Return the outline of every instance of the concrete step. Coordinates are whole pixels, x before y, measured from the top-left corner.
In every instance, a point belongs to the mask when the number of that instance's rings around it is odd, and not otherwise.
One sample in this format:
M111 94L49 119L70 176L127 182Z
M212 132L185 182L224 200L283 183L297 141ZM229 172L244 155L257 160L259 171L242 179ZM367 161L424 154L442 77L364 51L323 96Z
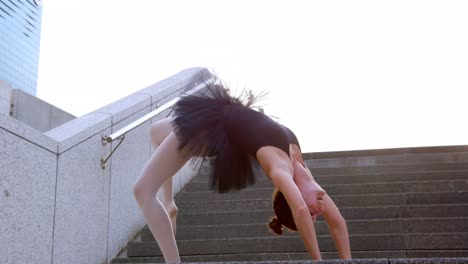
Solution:
M438 171L416 172L406 172L384 173L357 174L351 175L330 175L322 176L314 174L314 177L318 183L322 185L337 184L352 184L375 183L407 182L422 181L453 180L468 180L468 170L456 171L453 170L449 171ZM205 190L209 189L208 179L207 176L201 175L193 179L183 190L190 191ZM254 186L259 187L267 187L272 186L271 181L266 177L259 178Z
M329 168L310 168L313 175L321 176L328 175L348 175L359 174L382 173L411 172L428 172L432 171L463 170L468 170L468 162L446 162L444 163L427 163L405 164L395 164L387 165L367 166L347 167Z
M458 217L454 218L393 219L363 220L347 220L348 230L350 234L382 234L405 233L454 233L459 232L468 233L468 217ZM255 224L205 225L193 226L181 226L177 228L177 240L204 239L229 238L260 237L276 237L276 235L269 230L266 222ZM328 227L326 221L316 221L315 228L318 235L329 235ZM156 241L147 227L142 230L141 241ZM282 235L291 236L297 236L298 232L286 232Z
M302 240L297 236L277 236L279 237L257 238L223 239L199 240L178 240L178 244L180 255L217 254L242 254L276 252L281 253L302 252L306 252ZM468 233L449 233L427 234L384 234L362 235L350 235L350 242L352 250L366 250L370 251L395 250L402 250L406 249L413 250L464 250L468 249ZM128 257L151 256L160 256L161 254L158 246L156 242L129 242L127 251ZM327 236L317 236L321 250L326 251L334 251L334 246L331 237Z
M375 194L400 193L423 192L447 192L468 191L468 179L466 180L444 181L427 181L405 182L376 183L360 184L345 184L323 185L322 186L330 196L339 195L352 195ZM177 201L197 201L230 200L240 199L271 198L274 190L274 186L268 187L259 187L253 186L243 190L220 194L213 191L183 191L177 195Z
M461 204L468 203L468 192L449 192L427 193L383 194L359 195L338 195L331 197L339 208L344 207L359 207L378 206L432 204ZM178 206L181 212L190 213L225 212L234 212L260 210L271 210L272 206L271 198L265 199L248 199L236 200L208 201L178 202Z
M380 263L384 264L468 263L468 194L468 146L444 146L434 147L368 150L315 153L303 154L315 178L327 191L334 200L347 221L354 260L349 262L336 260L313 263ZM237 262L241 261L263 263L312 263L297 232L287 232L281 237L270 232L266 224L273 215L271 200L273 185L266 176L259 178L256 185L244 190L220 195L209 191L207 169L204 165L199 176L192 180L176 198L179 209L177 239L183 262ZM112 263L160 263L164 262L152 235L146 227L138 238L142 241L129 243L127 250L128 258L114 259ZM333 259L338 257L323 218L319 217L316 227L322 255L325 259Z
M468 204L447 205L444 204L440 205L426 205L394 206L356 207L343 207L339 209L341 213L347 221L352 220L394 219L397 218L418 218L425 217L430 218L453 217L468 217ZM177 223L179 227L186 226L211 225L234 224L266 224L274 214L271 208L267 210L259 210L230 212L232 211L222 212L190 213L183 211L179 211Z
M468 260L468 250L407 250L396 250L390 251L353 251L353 260L343 261L338 260L338 255L334 252L322 252L323 261L311 261L307 252L289 253L275 253L271 252L267 253L239 254L209 255L192 255L180 256L183 263L196 263L217 262L247 264L244 262L256 262L255 264L269 263L286 264L293 264L291 263L303 264L307 263L314 264L385 264L427 264L431 263L444 264L466 264ZM112 263L126 264L135 263L164 263L163 257L134 257L132 258L124 258L114 259ZM408 259L410 258L425 258L423 259ZM427 258L438 258L432 260Z
M436 146L422 147L400 148L374 149L355 150L339 151L316 152L310 153L303 153L303 157L305 160L316 159L328 159L347 158L354 157L385 156L410 155L429 154L433 154L444 153L442 154L452 153L454 154L459 153L468 152L468 145L458 145L456 146Z
M387 173L360 174L358 175L347 175L335 176L331 175L325 176L314 176L317 182L322 185L333 184L356 184L360 183L362 184L366 183L399 182L427 181L448 180L468 180L468 170L461 170L459 171L438 171L416 172Z
M426 163L449 162L468 162L468 152L451 152L447 153L431 153L409 154L380 155L378 156L365 156L325 158L307 159L307 156L304 157L307 165L311 168L321 168L325 167L329 168L342 167L367 166L412 163Z

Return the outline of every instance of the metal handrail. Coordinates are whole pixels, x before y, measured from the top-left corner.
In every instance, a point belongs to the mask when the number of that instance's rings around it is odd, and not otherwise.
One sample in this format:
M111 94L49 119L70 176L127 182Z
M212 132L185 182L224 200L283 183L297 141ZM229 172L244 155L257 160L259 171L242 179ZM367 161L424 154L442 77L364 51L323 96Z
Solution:
M106 164L109 159L125 138L126 134L144 123L155 116L161 113L167 109L171 107L178 101L182 98L180 96L173 99L149 113L145 115L126 126L113 133L108 136L103 134L102 141L103 145L106 145L107 143L111 143L118 139L120 141L114 150L110 154L107 158L101 158L101 165L104 170ZM196 86L187 92L183 94L188 95L195 93L205 87L209 84L214 81L213 77Z
M136 120L128 125L113 133L108 136L104 135L103 140L108 143L112 142L116 139L124 135L139 126L153 117L171 107L178 101L182 98L181 97L177 97L168 102L149 113ZM215 79L211 78L211 79L207 80L193 88L184 94L189 95L194 93L200 90L210 83Z

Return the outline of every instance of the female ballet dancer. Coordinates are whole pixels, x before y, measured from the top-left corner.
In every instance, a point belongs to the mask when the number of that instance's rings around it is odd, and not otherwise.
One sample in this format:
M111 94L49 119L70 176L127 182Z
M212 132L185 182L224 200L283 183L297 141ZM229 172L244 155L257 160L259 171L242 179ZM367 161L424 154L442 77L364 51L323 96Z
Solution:
M322 213L328 223L340 257L346 259L351 258L348 234L345 221L331 199L315 181L303 162L298 140L292 131L276 122L260 112L250 109L255 100L231 96L226 88L218 82L213 82L203 91L182 98L174 105L174 116L154 123L151 128L151 140L156 149L143 169L141 174L134 187L134 195L146 221L161 250L166 263L180 263L180 258L175 238L177 209L173 199L172 187L172 177L192 156L214 157L210 181L212 188L220 192L226 192L232 189L242 189L255 182L255 166L260 166L267 177L271 180L277 191L274 198L281 197L285 200L290 213L285 215L280 208L275 210L277 216L269 225L277 234L282 225L298 231L312 259L321 259L313 222ZM163 203L155 196L160 187L164 190ZM295 226L288 224L288 217L292 219ZM276 200L273 204L282 204Z

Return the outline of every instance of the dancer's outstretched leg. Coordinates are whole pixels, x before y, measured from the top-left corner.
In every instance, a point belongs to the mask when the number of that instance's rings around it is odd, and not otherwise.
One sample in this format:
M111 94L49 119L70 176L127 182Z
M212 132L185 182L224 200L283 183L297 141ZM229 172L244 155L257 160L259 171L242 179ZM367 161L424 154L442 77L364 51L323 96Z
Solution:
M174 200L173 187L173 177L171 177L163 184L162 188L163 192L163 204L169 216L171 223L174 235L176 235L176 225L178 209L176 205Z
M173 187L173 177L171 177L162 184L163 196L162 202L169 216L171 221L174 234L176 234L176 222L178 210L174 200ZM171 118L166 118L155 122L151 125L150 134L152 144L156 150L161 143L165 140L170 133L173 132L173 127L171 123L173 119Z
M174 133L170 133L153 154L143 169L140 177L134 187L134 193L139 206L143 212L144 218L157 242L165 259L166 263L179 263L180 259L171 222L168 214L162 203L157 199L156 194L160 187L182 167L187 161L189 157L177 149L179 142Z

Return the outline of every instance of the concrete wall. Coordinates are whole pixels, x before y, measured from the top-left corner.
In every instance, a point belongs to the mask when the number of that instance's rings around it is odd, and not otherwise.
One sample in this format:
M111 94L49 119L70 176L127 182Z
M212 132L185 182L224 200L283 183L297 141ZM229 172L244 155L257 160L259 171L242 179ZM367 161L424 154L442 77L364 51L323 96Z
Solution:
M145 224L132 194L132 187L142 168L152 152L149 135L149 128L152 121L165 117L165 113L159 115L127 134L122 144L113 155L105 168L101 168L101 159L109 154L116 144L102 144L102 137L115 131L179 95L180 91L193 87L199 83L202 75L209 76L209 72L201 67L185 70L169 78L89 114L72 120L44 134L19 121L4 115L0 115L0 234L0 254L3 263L108 263ZM176 193L196 174L197 168L188 164L174 177Z
M0 80L0 114L7 115L11 114L10 113L11 90L12 90L10 86L6 81L2 80Z
M57 127L75 118L76 117L30 94L18 89L14 89L11 93L11 107L10 111L12 117L42 132L45 132Z
M5 115L0 115L0 250L1 262L10 264L15 263L51 263L51 259L54 225L56 176L57 168L57 156L55 152L57 143L35 130Z

